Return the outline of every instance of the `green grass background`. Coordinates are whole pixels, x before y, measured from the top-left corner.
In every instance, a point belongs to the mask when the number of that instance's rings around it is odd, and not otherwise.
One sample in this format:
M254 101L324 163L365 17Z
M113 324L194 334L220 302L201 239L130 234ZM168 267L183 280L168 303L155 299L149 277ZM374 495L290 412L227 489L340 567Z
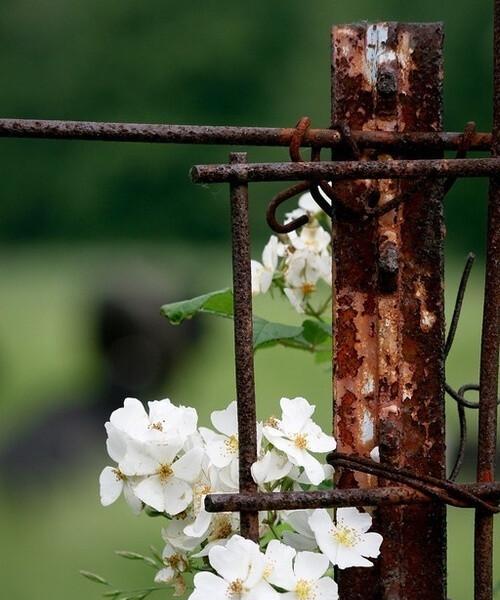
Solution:
M68 391L91 385L101 371L89 331L89 299L109 268L127 270L133 278L134 267L145 267L158 274L169 273L169 277L192 278L197 293L224 286L230 281L229 252L207 248L203 250L204 269L200 269L200 251L179 247L137 245L120 247L99 246L27 248L15 251L5 248L2 252L3 273L0 282L2 305L0 335L3 366L0 379L1 405L0 440L8 432L19 431ZM106 509L99 505L97 479L99 471L106 463L103 428L102 447L86 464L79 464L53 484L35 487L21 498L10 493L8 484L0 493L0 583L1 597L16 600L86 600L99 597L99 587L81 578L77 571L84 568L104 575L119 587L129 588L149 585L152 572L138 563L113 556L115 548L145 552L151 543L161 547L158 520L132 516L122 501ZM223 320L205 317L207 333L171 379L164 392L176 402L193 405L199 410L201 423L207 423L210 410L225 405L234 398L231 324ZM279 348L260 351L256 357L256 381L259 412L263 415L275 412L280 395L303 395L317 405L318 420L327 428L330 417L330 396L329 375L325 368L315 365L310 355L296 351ZM476 380L477 372L482 295L481 266L476 265L467 295L458 336L448 365L448 379L454 385ZM467 600L472 597L473 513L468 510L449 509L449 598ZM292 323L296 317L286 304L258 298L256 313ZM446 269L449 315L460 273L460 265L454 261ZM449 403L449 440L452 447L456 439L455 407ZM500 566L496 559L496 577L500 579ZM472 436L476 427L470 418ZM166 591L157 596L169 598ZM497 526L496 543L500 540Z

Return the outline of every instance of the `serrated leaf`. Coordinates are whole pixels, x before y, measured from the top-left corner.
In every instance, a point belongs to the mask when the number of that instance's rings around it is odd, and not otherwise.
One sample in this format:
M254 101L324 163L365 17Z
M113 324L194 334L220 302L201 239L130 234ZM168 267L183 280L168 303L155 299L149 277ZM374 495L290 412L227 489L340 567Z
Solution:
M228 318L232 317L233 313L233 294L231 288L205 294L188 300L168 304L161 306L161 312L172 324L177 325L201 312L214 314Z
M104 585L109 585L108 581L106 580L102 577L96 574L87 571L81 570L80 571L80 575L96 583L98 583Z

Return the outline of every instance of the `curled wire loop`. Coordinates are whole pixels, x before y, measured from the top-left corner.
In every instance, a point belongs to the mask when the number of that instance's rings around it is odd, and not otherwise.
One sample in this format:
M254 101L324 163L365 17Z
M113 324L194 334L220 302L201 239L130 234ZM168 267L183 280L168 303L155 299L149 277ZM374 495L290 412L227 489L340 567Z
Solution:
M335 209L339 209L336 215L337 220L343 216L367 219L377 218L397 208L411 198L422 186L424 180L418 179L402 193L383 205L371 207L364 202L357 206L347 203L338 196L331 185L325 180L304 181L278 193L271 201L267 210L267 221L272 230L278 233L290 233L307 223L305 215L284 224L279 223L276 217L276 210L282 203L296 195L309 189L313 198L320 208L328 215L333 218ZM290 157L293 162L304 162L300 149L306 134L311 125L310 117L302 117L298 122L290 140L289 151ZM340 147L343 156L355 160L360 160L361 152L351 133L349 126L345 123L338 123L333 127L340 133L341 139ZM466 124L456 154L456 159L465 158L474 138L476 131L476 123L472 121ZM448 193L456 181L458 177L449 177L442 180L444 194ZM311 161L320 161L321 146L313 146L311 152Z
M287 200L300 193L309 190L313 198L318 205L328 216L333 217L333 212L336 207L340 208L350 213L363 213L359 210L349 206L340 200L329 183L323 180L314 180L310 181L303 181L276 194L269 204L266 215L268 224L276 233L289 233L308 223L308 217L303 215L285 224L279 223L276 217L276 209ZM311 125L310 117L302 117L297 124L290 140L289 152L292 162L304 162L300 149L306 134ZM341 144L344 148L347 155L351 158L358 160L362 154L351 134L349 127L344 122L335 126L341 136ZM311 150L311 161L320 161L321 147L313 146ZM330 204L327 198L331 200Z
M327 456L327 461L330 465L366 473L392 481L401 483L449 505L461 507L479 508L492 514L500 513L500 507L484 500L480 497L449 480L439 478L426 475L417 475L406 469L375 462L369 459L358 456L347 455L337 452L333 452Z

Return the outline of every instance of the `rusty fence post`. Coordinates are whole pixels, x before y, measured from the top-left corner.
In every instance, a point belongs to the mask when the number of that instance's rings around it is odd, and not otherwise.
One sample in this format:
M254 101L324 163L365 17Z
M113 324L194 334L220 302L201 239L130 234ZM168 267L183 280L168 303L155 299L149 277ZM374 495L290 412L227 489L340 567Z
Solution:
M441 182L423 182L410 201L376 220L340 219L333 230L334 324L334 427L340 451L365 456L378 444L383 462L411 469L414 473L444 477L445 473L444 412L443 216ZM442 127L442 25L434 24L367 23L334 27L332 38L332 125L343 123L356 130L394 132L417 131L439 131ZM436 502L427 505L379 508L376 515L378 526L385 539L377 569L353 569L339 573L340 596L350 600L403 599L443 600L446 596L445 585L446 535L445 508ZM375 207L382 205L412 186L404 180L360 180L335 183L336 195ZM408 152L361 151L360 160L440 158L439 149ZM339 487L372 487L377 483L373 476L344 471L338 481ZM354 159L347 147L342 159Z
M235 365L238 418L239 468L239 487L241 493L257 493L257 487L251 475L251 466L257 459L257 444L253 346L250 237L249 220L248 185L244 183L236 183L230 185L230 199L233 279ZM242 535L255 541L259 539L258 515L257 511L241 511L240 516L240 526ZM246 153L230 153L230 164L246 163L247 159Z
M489 482L495 480L495 469L497 426L498 371L500 336L500 177L493 177L490 181L488 216L487 246L480 374L480 398L478 432L477 476L478 482ZM491 600L493 596L493 516L477 509L475 517L475 600ZM494 79L492 154L495 158L500 155L500 0L495 0L494 19Z

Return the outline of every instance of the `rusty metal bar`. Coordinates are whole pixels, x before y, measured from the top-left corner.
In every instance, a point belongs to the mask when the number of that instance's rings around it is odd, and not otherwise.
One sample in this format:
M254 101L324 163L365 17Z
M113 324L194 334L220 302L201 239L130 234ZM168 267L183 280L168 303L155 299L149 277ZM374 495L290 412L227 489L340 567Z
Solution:
M222 183L232 181L244 181L253 182L323 179L330 180L384 179L397 178L403 179L424 177L428 178L457 177L488 177L500 174L500 158L479 158L475 159L442 159L420 160L334 161L291 163L253 163L245 165L196 165L190 170L193 183Z
M272 175L292 179L303 169L299 179L320 178L334 181L333 190L345 206L357 199L368 207L382 207L396 197L407 194L408 202L373 220L335 219L334 242L334 361L335 431L340 453L367 457L372 447L379 445L383 464L422 475L444 476L444 413L443 390L444 329L442 274L442 184L426 180L412 188L404 178L439 178L457 174L477 174L482 169L500 169L500 161L494 165L441 159L439 147L379 152L363 150L359 161L273 166ZM333 30L332 122L346 122L352 130L417 131L441 128L442 28L439 24L366 23L336 26ZM376 528L385 538L375 570L351 569L339 573L339 594L354 600L403 599L444 600L445 594L445 506L436 500L425 505L393 506L383 502L374 515ZM377 485L377 475L342 467L338 487L364 489ZM272 171L267 166L251 165L244 175L260 181ZM378 485L391 486L390 482L379 473Z
M232 251L234 314L234 328L236 387L238 414L239 470L239 487L241 493L257 493L257 487L251 475L251 466L257 459L257 442L253 347L252 298L251 287L251 259L249 226L248 185L239 183L230 185ZM242 535L257 542L259 538L258 513L252 510L240 512L240 526ZM230 153L231 164L244 164L247 159L246 153Z
M272 510L296 510L309 508L334 508L346 506L378 506L386 504L394 505L405 504L416 504L434 502L425 494L400 485L395 487L363 488L348 488L309 492L283 492L248 494L212 494L206 497L205 502L206 510L210 512L233 512L249 510L263 511ZM461 488L486 500L500 500L500 482L478 484L461 484Z
M500 327L500 177L492 177L490 183L488 214L486 266L482 333L479 400L477 474L477 482L489 482L495 480L495 468L497 425L497 409ZM491 600L493 596L493 517L478 508L475 519L475 555L474 564L475 600ZM500 154L500 0L494 0L494 79L492 155L497 158Z
M241 145L250 146L289 146L295 130L291 128L283 128L179 125L73 121L2 118L0 122L0 137L9 138L25 138L156 143ZM354 131L353 136L358 145L378 148L385 147L412 148L416 146L429 148L454 149L459 147L464 133L456 132L409 132L403 133ZM338 131L330 129L309 129L302 140L302 146L311 146L334 147L342 141ZM471 139L471 150L489 150L491 143L491 133L476 133Z

